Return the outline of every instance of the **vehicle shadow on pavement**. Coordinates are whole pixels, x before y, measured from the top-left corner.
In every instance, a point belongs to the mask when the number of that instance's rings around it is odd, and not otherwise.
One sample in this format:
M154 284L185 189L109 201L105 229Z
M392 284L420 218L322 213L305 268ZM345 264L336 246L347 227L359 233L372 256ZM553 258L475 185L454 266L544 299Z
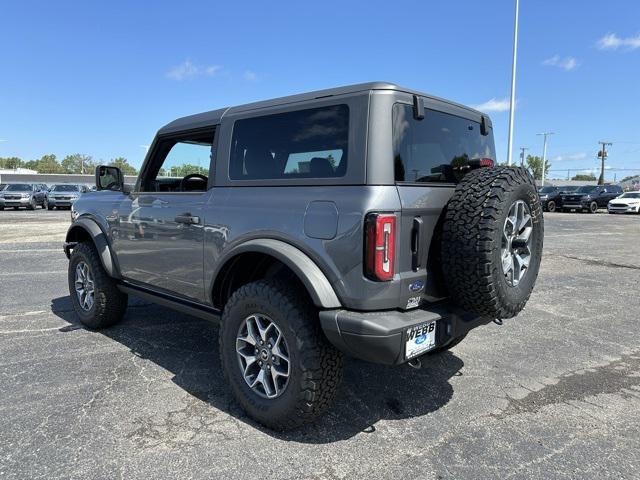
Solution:
M348 439L360 433L376 434L376 422L383 420L397 420L424 416L446 405L452 397L453 389L449 382L450 377L458 375L463 365L462 360L449 352L432 355L418 371L406 365L393 367L371 364L348 358L345 363L344 379L335 402L328 412L312 424L290 432L276 432L265 428L250 419L236 404L219 368L218 327L210 322L186 315L131 297L127 314L119 325L94 333L103 335L124 345L135 355L155 363L173 374L172 381L189 394L271 436L287 441L322 444ZM70 324L59 331L69 332L83 328L75 314L69 296L52 299L52 312Z

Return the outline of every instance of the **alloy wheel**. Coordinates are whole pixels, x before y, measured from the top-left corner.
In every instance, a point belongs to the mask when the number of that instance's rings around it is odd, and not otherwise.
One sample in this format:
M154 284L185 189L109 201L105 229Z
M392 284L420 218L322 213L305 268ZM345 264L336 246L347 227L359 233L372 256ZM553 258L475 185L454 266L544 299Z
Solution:
M90 269L87 263L81 260L76 267L75 272L75 289L78 299L80 305L83 310L88 311L91 309L94 303L94 283Z
M236 350L239 368L246 383L255 393L264 398L272 399L281 395L285 390L289 382L290 372L289 348L282 332L273 320L265 315L256 313L247 317L241 324L238 331L236 342Z
M530 248L531 234L533 230L533 223L529 207L524 201L518 200L511 205L504 223L503 230L501 250L502 269L508 285L514 287L518 285L526 273L531 259L531 252Z

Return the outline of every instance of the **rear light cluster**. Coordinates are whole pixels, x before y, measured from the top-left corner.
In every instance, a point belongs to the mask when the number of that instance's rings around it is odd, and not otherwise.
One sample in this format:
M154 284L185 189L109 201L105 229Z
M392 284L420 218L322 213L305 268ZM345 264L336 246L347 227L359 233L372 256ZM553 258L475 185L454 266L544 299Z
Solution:
M374 280L381 281L388 281L393 279L395 272L396 219L396 216L392 214L370 214L366 216L365 225L365 272L368 277Z

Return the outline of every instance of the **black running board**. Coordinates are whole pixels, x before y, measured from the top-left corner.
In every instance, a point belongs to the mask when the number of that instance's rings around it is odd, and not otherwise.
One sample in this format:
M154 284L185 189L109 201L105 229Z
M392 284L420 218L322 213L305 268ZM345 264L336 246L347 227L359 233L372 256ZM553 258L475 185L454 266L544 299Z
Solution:
M140 297L159 305L165 306L174 310L200 318L214 322L219 323L221 319L221 312L217 309L201 305L185 300L157 292L149 290L145 288L126 283L120 283L117 288L124 293Z

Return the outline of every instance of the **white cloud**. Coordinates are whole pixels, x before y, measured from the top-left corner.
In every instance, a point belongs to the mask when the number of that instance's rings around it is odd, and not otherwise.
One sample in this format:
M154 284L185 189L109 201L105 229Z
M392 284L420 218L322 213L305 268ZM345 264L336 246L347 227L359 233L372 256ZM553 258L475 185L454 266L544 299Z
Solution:
M541 64L547 66L552 66L560 68L566 71L570 71L578 67L580 64L578 60L575 57L569 56L563 58L558 55L555 55L551 57L546 59Z
M553 161L558 161L577 160L582 160L586 158L587 158L587 154L584 152L580 152L580 153L561 155L559 155L553 158Z
M616 50L619 48L624 48L627 50L634 50L640 48L640 33L634 36L623 38L618 36L614 33L610 33L600 38L597 42L597 47L601 50Z
M501 99L491 98L491 99L481 104L473 106L476 110L484 112L499 112L508 111L510 107L510 102L509 98L505 98Z
M195 64L188 59L182 63L171 68L166 74L167 78L178 81L184 80L200 76L208 76L210 77L215 75L220 71L222 67L218 65L199 65Z
M256 81L258 80L258 76L254 71L250 70L246 70L243 75L243 78L248 81Z

